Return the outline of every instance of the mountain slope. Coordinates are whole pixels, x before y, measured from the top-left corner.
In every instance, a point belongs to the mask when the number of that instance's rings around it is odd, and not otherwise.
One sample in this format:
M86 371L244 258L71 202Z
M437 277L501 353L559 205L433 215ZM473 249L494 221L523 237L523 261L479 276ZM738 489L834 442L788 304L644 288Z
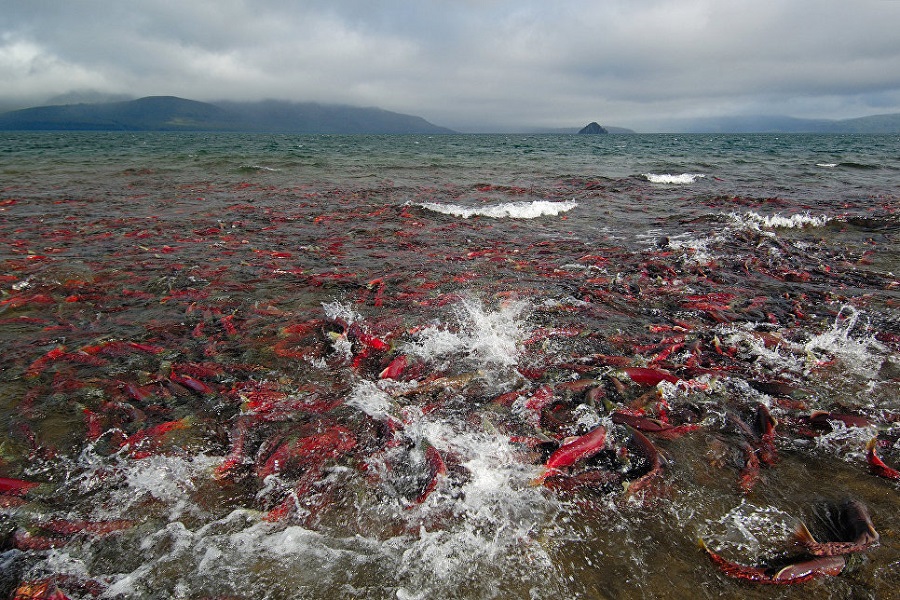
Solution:
M159 131L212 131L351 134L360 133L453 133L448 129L436 126L419 117L373 108L270 101L251 103L229 103L212 104L168 96L153 96L122 102L47 106L24 109L0 114L0 130L86 130Z
M900 133L900 114L886 114L841 120L807 119L779 116L762 116L718 117L676 121L669 126L674 131L684 133L851 133L874 134L891 134Z

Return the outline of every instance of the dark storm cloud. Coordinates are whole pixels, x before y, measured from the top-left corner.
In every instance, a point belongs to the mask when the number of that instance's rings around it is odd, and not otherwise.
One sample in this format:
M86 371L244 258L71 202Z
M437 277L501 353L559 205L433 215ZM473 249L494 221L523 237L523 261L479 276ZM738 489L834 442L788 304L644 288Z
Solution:
M29 104L76 89L135 95L170 94L203 100L275 98L370 105L422 115L432 121L460 129L577 125L590 120L623 125L654 124L673 117L734 113L783 113L797 116L836 117L900 111L900 38L894 30L900 19L900 1L864 0L850 3L827 0L759 1L737 0L558 2L531 0L385 2L339 1L299 3L227 0L189 1L144 0L140 2L17 2L0 16L0 101Z

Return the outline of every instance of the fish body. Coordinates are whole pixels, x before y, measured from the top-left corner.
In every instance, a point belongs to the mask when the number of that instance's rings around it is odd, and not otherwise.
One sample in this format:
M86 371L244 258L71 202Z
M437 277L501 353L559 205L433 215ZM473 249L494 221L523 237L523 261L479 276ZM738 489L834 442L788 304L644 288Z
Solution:
M599 425L589 432L565 443L551 454L544 466L544 472L532 481L532 485L542 485L549 476L558 475L561 469L571 466L580 460L586 459L595 455L603 449L606 437L606 429Z
M879 541L880 537L873 524L867 509L860 501L852 500L842 506L835 525L841 539L825 542L820 542L815 539L804 524L800 523L795 533L795 537L798 543L806 548L807 552L815 556L834 556L864 551Z
M628 493L632 494L650 485L656 478L662 474L662 459L658 451L652 442L637 429L631 429L632 439L636 448L637 453L644 459L649 466L644 472L635 479L629 482L627 489Z
M640 385L654 386L664 381L671 383L677 383L680 379L671 373L664 370L646 367L630 367L622 370L632 381Z
M876 453L877 438L874 438L867 443L867 461L871 470L875 475L889 479L900 480L900 471L888 466Z
M39 483L22 480L10 478L4 478L0 477L0 494L8 495L21 496L27 493L31 489L39 485Z
M700 546L707 554L715 565L726 575L732 578L764 584L792 584L805 582L817 578L827 576L835 576L841 573L846 564L845 556L826 556L786 563L782 565L764 566L748 566L728 561L708 548L701 539Z

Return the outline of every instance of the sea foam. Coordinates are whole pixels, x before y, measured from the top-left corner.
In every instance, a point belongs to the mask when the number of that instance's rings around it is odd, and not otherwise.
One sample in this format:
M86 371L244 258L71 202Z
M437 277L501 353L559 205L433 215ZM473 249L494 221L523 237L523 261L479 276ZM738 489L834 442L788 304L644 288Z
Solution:
M697 179L704 178L705 174L693 173L671 174L662 174L646 173L642 175L651 183L681 185L694 183Z
M766 216L751 211L744 214L730 213L730 218L738 224L753 229L821 227L827 224L831 220L827 217L823 216L818 217L807 214L796 214L789 216L776 215Z
M554 216L577 207L578 203L573 200L560 202L540 200L529 202L515 202L475 207L469 207L452 204L443 204L427 202L419 205L423 208L443 214L451 215L467 219L476 216L483 216L493 218L533 219L544 216Z

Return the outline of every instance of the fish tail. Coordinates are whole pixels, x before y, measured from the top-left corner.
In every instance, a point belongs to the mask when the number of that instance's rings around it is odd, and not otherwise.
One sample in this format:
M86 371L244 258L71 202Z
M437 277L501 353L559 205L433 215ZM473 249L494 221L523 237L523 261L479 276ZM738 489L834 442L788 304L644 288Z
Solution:
M798 524L793 534L793 541L800 545L809 547L818 543L812 535L805 524L801 520Z

